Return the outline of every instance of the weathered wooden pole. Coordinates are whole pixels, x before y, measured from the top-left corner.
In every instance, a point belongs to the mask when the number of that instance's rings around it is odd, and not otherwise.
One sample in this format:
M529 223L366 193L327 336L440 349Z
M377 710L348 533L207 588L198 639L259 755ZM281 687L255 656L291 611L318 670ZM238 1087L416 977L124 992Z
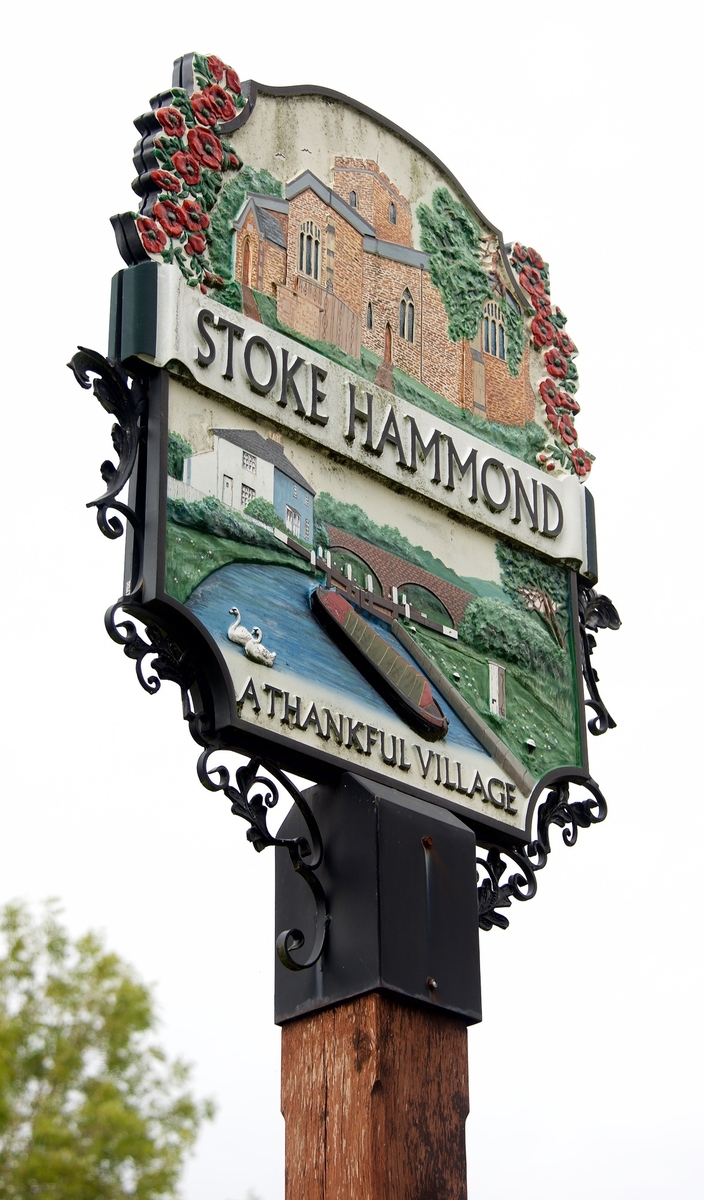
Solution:
M465 1124L469 1109L466 1024L460 1018L420 1008L382 993L374 992L287 1023L282 1029L282 1110L286 1123L286 1200L467 1200Z
M277 963L276 1019L282 1026L282 1110L286 1124L286 1200L467 1200L464 1128L469 1109L466 1025L481 1020L474 834L453 815L416 799L345 775L337 788L319 787L305 793L321 832L325 858L318 874L328 896L331 918L324 952L315 967L295 971ZM288 926L302 931L307 945L313 945L316 919L308 890L291 870L287 852L277 852L277 933ZM296 836L300 816L292 811L281 830L286 837Z

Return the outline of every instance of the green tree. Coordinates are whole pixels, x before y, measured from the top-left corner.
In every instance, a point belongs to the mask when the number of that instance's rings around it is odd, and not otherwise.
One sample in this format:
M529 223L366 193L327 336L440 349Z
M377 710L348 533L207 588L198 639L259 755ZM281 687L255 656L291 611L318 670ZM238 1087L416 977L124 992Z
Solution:
M515 608L499 599L480 597L468 604L458 630L459 639L475 649L490 656L496 656L530 671L545 671L558 676L564 672L564 653L541 625L540 621L534 614Z
M499 303L503 314L507 337L507 358L510 374L517 376L525 345L523 319L519 309L507 303L505 297L496 295L481 262L480 255L481 230L463 204L454 198L446 188L439 188L434 192L431 205L419 204L417 214L421 230L421 248L428 253L431 279L441 296L448 319L448 335L454 342L464 338L470 341L477 335L486 301L493 300Z
M174 1197L186 1154L194 1143L201 1123L214 1115L211 1102L198 1102L188 1089L190 1068L180 1061L170 1062L150 1038L156 1024L153 996L128 965L104 947L102 940L92 932L72 942L58 918L56 904L50 902L36 920L26 906L15 902L0 909L0 1195L6 1200L117 1200L154 1200L158 1197Z

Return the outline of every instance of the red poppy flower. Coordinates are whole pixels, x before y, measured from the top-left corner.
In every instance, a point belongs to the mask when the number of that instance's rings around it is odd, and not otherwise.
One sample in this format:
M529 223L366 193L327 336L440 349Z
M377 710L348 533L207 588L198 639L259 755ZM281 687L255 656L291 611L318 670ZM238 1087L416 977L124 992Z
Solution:
M566 333L562 331L558 331L556 335L556 343L561 352L566 355L570 355L576 351L576 345Z
M571 446L577 441L578 435L576 430L569 416L562 416L559 422L558 431L563 440L566 444Z
M544 260L535 249L529 247L527 250L527 255L533 267L537 268L539 270L543 270L545 266Z
M552 346L555 340L555 330L551 323L541 313L532 320L531 329L535 343L539 346Z
M183 203L182 210L183 218L187 229L194 232L204 229L209 225L209 218L203 211L200 204L196 201L192 199L186 199Z
M165 232L173 237L180 237L183 229L184 215L180 208L170 200L157 202L154 207L154 215L157 219Z
M238 96L241 92L240 80L237 72L230 68L226 68L225 73L226 87L232 92Z
M539 391L541 398L546 405L554 405L558 403L558 398L561 394L559 390L552 380L548 379L544 379L539 386Z
M539 315L545 319L549 319L552 313L552 309L549 296L545 292L539 293L533 292L530 298L533 306Z
M544 360L549 374L555 378L562 379L566 377L567 373L567 362L564 356L558 350L554 348L547 351L544 355Z
M546 464L546 470L551 472L555 470L555 466L556 466L555 462L552 460Z
M236 109L231 99L223 88L217 85L213 85L204 90L203 95L207 97L209 102L216 110L219 120L224 121L230 121L236 114Z
M560 422L560 416L552 404L546 404L546 418L553 428L558 429Z
M531 294L536 293L541 294L545 292L544 282L538 272L533 266L525 266L521 272L519 278L521 284Z
M239 170L241 166L240 160L233 154L229 154L228 157L229 167L235 170Z
M182 114L174 107L165 107L157 109L156 116L165 132L171 136L180 137L184 134L186 127Z
M212 55L207 57L207 66L210 73L219 83L226 69L224 64L220 58L214 55Z
M139 217L136 223L145 249L150 253L158 253L162 251L166 245L166 237L163 231L158 227L154 221L149 218Z
M215 170L221 169L223 158L223 152L221 144L217 137L209 131L201 128L193 128L188 131L188 142L192 155L203 165Z
M571 452L571 457L574 468L577 475L584 476L591 470L591 461L587 454L582 449L575 447Z
M186 243L186 250L189 255L202 254L206 248L206 238L201 234L197 233L193 233Z
M194 93L191 97L191 102L192 108L197 120L201 125L211 127L215 125L218 119L218 112L206 92Z
M575 400L565 392L559 392L557 402L560 407L565 409L573 415L577 415L581 411L580 406L576 400Z
M160 190L176 194L181 191L181 183L176 176L170 172L162 170L153 170L151 173L151 180Z
M204 295L207 294L207 288L203 283L199 283L199 287L201 291Z
M200 179L200 168L197 161L192 155L182 151L180 151L172 156L172 162L175 168L183 177L188 184L192 186L196 185Z
M514 258L521 263L525 263L528 259L529 251L524 247L520 243L516 242L513 247L512 253Z

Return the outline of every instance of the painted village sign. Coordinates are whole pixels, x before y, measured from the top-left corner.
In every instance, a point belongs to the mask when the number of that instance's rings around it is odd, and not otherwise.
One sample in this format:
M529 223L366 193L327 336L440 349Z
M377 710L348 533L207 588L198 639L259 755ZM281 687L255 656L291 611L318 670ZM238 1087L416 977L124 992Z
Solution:
M547 265L533 248L505 241L443 165L413 138L359 103L322 88L273 88L241 81L217 56L178 59L173 84L136 123L141 136L135 158L140 211L112 218L125 269L113 281L110 358L131 374L134 411L115 436L121 464L104 468L111 498L133 468L129 506L111 501L131 522L122 608L146 621L161 655L155 667L163 678L189 658L189 688L201 711L187 713L197 739L206 726L226 745L320 780L347 769L445 805L507 844L526 843L534 800L553 779L589 780L582 670L599 730L612 723L595 689L585 617L596 575L592 504L585 486L593 458L578 442L576 348L552 299ZM142 663L131 625L113 626L113 635ZM78 371L97 370L87 351Z

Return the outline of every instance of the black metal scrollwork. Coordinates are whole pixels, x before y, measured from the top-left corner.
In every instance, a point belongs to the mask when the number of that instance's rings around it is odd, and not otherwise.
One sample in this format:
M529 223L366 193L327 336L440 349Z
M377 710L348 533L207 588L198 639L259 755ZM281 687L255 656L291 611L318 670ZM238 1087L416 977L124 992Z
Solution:
M106 459L101 465L100 472L108 488L103 494L88 503L86 507L96 507L98 525L104 535L112 540L121 537L125 529L118 516L108 517L108 511L112 509L120 513L131 525L139 544L140 562L143 532L142 523L133 510L116 498L131 476L136 461L140 435L140 418L145 409L147 390L142 380L131 379L116 360L106 358L97 352L80 346L68 364L80 386L87 389L91 386L90 373L96 377L92 380L93 393L107 412L117 418L111 432L113 445L118 457L118 465Z
M269 845L288 849L293 868L304 880L312 892L316 910L316 932L308 956L302 961L293 957L292 952L301 949L306 942L303 933L295 928L284 931L277 936L276 947L279 959L287 969L298 971L312 967L322 954L330 921L326 894L316 873L322 862L323 848L319 828L303 795L275 765L256 758L236 770L237 788L232 785L229 772L225 766L210 767L209 760L216 748L206 747L199 758L198 774L202 784L211 791L223 791L231 804L231 812L249 822L248 839L259 853ZM279 786L284 786L304 818L308 835L295 838L279 838L270 832L267 823L268 812L279 802Z
M256 757L235 770L236 787L226 766L210 767L210 756L230 749L211 728L206 714L193 708L192 699L197 670L191 653L183 650L169 633L140 611L143 634L131 618L118 619L119 609L137 605L142 583L144 540L141 519L129 506L115 499L134 471L141 435L141 420L146 411L147 387L145 381L129 377L117 362L81 346L68 364L82 388L90 388L93 374L93 392L105 410L117 418L112 428L112 442L119 459L117 465L108 460L101 465L101 474L107 486L105 493L87 505L96 508L99 528L105 536L113 540L124 534L124 525L118 516L107 516L110 509L127 519L134 533L139 565L137 582L105 614L105 627L112 640L123 647L125 655L134 662L139 683L149 694L155 694L165 679L176 683L181 691L183 716L202 751L198 761L198 777L210 792L222 791L230 802L231 812L249 822L248 839L258 852L270 846L287 849L294 870L302 877L311 890L315 904L315 935L307 956L302 960L294 955L305 946L305 935L298 929L284 930L276 939L277 956L288 969L298 971L312 967L322 956L330 920L326 894L316 873L322 862L323 848L319 828L303 795L277 767ZM267 814L278 802L281 787L287 791L301 812L307 829L307 837L279 838L268 829Z
M595 590L581 585L578 594L580 629L583 653L583 674L590 699L584 702L597 714L588 721L589 731L594 735L599 735L616 726L616 722L609 713L600 696L598 688L598 676L592 665L591 657L596 645L594 634L600 629L617 630L621 624L617 610L608 597L597 594Z
M550 839L550 826L555 825L563 830L562 837L567 847L576 844L579 829L602 822L607 814L606 802L598 786L591 778L581 779L568 777L552 783L547 796L537 811L537 837L523 849L511 849L488 846L485 858L477 857L477 865L485 874L478 888L478 916L480 929L488 930L494 927L505 929L509 924L508 918L496 910L510 907L513 900L524 901L531 899L537 892L536 872L544 868L551 850ZM570 783L578 783L591 793L591 798L581 801L570 801L569 796ZM508 865L507 858L520 869L503 883L501 881Z

